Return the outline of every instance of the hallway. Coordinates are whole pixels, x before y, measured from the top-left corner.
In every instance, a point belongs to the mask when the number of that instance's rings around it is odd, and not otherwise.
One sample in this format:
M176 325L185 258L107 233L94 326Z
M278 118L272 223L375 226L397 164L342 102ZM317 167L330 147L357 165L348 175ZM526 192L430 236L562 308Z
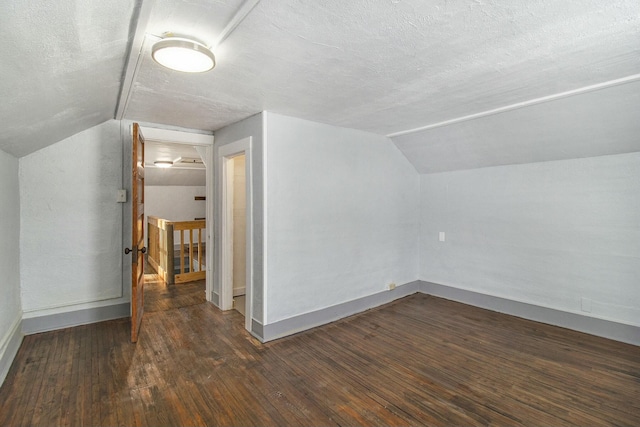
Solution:
M206 280L201 280L175 285L168 285L147 264L145 271L144 306L145 313L163 311L200 304L206 302L205 290L206 284Z

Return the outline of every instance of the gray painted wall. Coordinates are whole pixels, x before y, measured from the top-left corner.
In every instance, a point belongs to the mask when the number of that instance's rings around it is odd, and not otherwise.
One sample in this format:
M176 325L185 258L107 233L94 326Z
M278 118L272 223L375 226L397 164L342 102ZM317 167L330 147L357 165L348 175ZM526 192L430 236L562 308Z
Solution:
M0 301L0 385L3 380L13 358L13 352L17 349L13 343L15 334L20 335L20 323L22 316L20 288L19 232L20 226L20 204L18 174L18 159L0 150L0 288L1 296Z
M267 283L266 287L267 305L265 325L385 291L391 282L401 285L416 280L418 268L419 175L389 138L365 132L321 124L267 112L267 142Z
M640 326L640 194L640 152L591 158L497 167L426 175L421 175L420 279L461 289L636 326ZM446 232L444 243L439 241L439 231Z
M216 131L214 135L214 142L215 158L218 159L218 149L223 146L240 140L252 136L252 151L253 209L253 290L252 294L253 304L253 319L263 324L264 308L264 257L263 253L264 239L264 172L265 141L263 137L263 121L264 113L260 113L239 122ZM214 259L217 263L220 259L219 251L220 245L221 225L218 220L214 236ZM220 188L214 184L214 218L221 218ZM218 301L219 289L219 280L213 280L213 302ZM220 265L216 264L213 271L220 271Z

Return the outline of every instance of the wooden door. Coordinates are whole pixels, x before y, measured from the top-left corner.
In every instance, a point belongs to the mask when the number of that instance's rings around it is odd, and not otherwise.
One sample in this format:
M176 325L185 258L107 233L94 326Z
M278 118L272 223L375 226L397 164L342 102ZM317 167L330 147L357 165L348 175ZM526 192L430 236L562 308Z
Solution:
M132 278L131 301L131 342L137 342L144 310L144 254L147 250L144 246L144 139L138 124L134 122L133 127L132 156L132 245L131 251L132 255Z

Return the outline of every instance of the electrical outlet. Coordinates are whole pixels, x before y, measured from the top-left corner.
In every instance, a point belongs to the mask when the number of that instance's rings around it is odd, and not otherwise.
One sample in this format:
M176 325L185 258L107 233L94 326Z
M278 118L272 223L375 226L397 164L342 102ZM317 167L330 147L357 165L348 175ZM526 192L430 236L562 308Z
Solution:
M582 297L581 300L581 308L583 312L591 312L592 306L592 300L588 298Z
M396 288L396 284L394 282L390 282L392 283L389 283L388 288L388 290L392 290Z
M445 240L445 232L439 232L439 240L440 242L444 242Z

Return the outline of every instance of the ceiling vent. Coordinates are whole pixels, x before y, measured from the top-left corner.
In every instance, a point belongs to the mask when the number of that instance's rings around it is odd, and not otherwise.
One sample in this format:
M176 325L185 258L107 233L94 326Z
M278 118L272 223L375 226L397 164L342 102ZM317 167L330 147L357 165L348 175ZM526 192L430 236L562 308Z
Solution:
M185 165L190 164L192 165L195 164L203 165L204 164L201 158L189 157L179 157L178 159L174 161L174 165L177 164Z

